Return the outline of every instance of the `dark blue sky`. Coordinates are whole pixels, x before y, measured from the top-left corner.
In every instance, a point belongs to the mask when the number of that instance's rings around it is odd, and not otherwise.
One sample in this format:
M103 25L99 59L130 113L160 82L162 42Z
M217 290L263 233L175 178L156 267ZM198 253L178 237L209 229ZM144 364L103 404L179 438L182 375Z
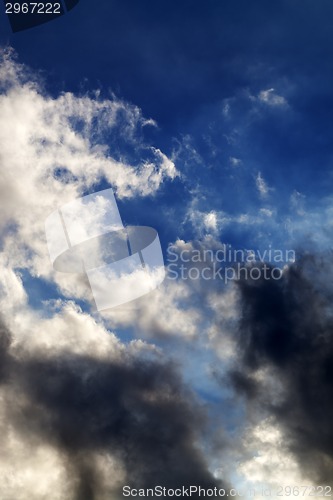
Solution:
M205 109L247 87L257 90L290 80L303 91L292 99L299 111L313 117L313 107L317 109L319 119L327 121L328 97L332 72L332 32L333 10L331 2L324 0L319 3L308 1L281 1L209 0L205 3L194 0L174 2L144 0L137 2L130 0L101 1L96 4L88 0L81 0L78 6L64 17L36 28L12 35L3 11L1 17L1 41L13 45L24 61L33 67L47 71L49 86L62 86L68 90L79 90L86 80L89 88L102 86L106 91L110 88L118 94L142 107L145 114L154 116L162 126L174 131L186 128Z

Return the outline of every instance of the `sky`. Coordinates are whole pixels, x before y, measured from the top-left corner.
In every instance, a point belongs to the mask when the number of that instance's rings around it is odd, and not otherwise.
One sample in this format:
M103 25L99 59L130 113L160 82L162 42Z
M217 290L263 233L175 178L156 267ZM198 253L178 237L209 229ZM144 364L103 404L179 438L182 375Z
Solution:
M124 498L121 488L148 489L159 485L174 489L193 485L235 492L239 498L279 498L330 494L333 483L333 312L332 308L333 158L332 138L333 80L333 2L302 0L225 0L189 1L81 0L60 18L13 33L4 6L0 8L0 225L0 498L4 500L104 500ZM44 222L55 211L74 200L109 188L113 190L124 227L148 226L158 231L167 277L154 291L123 307L98 310L86 274L64 273L52 267Z

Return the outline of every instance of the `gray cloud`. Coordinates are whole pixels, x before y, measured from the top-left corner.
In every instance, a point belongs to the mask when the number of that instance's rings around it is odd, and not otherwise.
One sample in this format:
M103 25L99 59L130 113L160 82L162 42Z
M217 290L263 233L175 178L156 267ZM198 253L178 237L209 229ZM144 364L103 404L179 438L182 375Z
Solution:
M240 330L238 367L230 374L236 391L246 395L250 408L258 410L272 416L283 430L288 448L296 457L303 472L315 482L323 484L332 484L333 470L333 405L332 401L333 371L332 255L306 256L286 271L280 281L250 280L238 282L242 300L242 317ZM259 372L270 373L270 382L266 384L267 378L258 376Z
M3 322L0 316L0 384L4 383L7 373L8 355L8 351L11 341L11 335L10 333L3 323Z
M158 484L172 488L184 485L197 484L203 487L213 487L218 484L208 470L205 462L195 443L204 427L204 416L193 397L183 385L175 367L149 356L145 358L133 355L125 359L113 360L101 359L85 353L80 355L64 350L53 355L46 351L30 352L22 347L11 349L10 333L3 323L0 330L0 351L2 371L2 392L6 407L6 417L18 440L25 443L25 447L31 447L31 454L36 439L59 451L69 476L66 499L85 500L110 498L119 493L118 489L102 483L95 461L98 454L110 454L124 469L127 483L134 487L153 487ZM30 498L45 498L27 492ZM16 473L19 478L20 472L19 468ZM17 492L16 498L21 498Z

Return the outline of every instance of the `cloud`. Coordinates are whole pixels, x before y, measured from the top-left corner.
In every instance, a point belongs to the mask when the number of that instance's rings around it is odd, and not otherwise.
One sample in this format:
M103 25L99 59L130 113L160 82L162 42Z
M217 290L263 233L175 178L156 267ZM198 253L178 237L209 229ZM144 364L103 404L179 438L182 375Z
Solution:
M190 221L197 234L201 236L206 235L213 235L219 233L219 226L221 222L221 213L217 213L215 210L205 212L197 209L193 209L193 204L191 203L192 206L188 210L186 215L185 222Z
M242 165L242 160L238 158L234 157L229 157L229 161L232 167L240 167L238 166Z
M216 232L217 230L217 215L215 211L212 211L204 215L204 225L207 230L211 230L212 232Z
M273 190L273 188L270 188L262 176L261 172L258 172L257 176L256 177L256 186L258 191L261 198L267 198L269 192Z
M201 209L200 205L206 199L202 200L201 196L194 193L186 212L185 217L183 224L190 222L192 226L195 230L198 235L202 235L216 232L218 228L217 226L218 220L217 221L218 214L214 211L205 211Z
M50 484L55 490L55 498L60 500L71 498L81 500L93 498L105 499L117 493L123 485L130 484L134 487L152 487L158 484L173 487L182 485L199 484L206 487L218 484L210 474L197 446L197 442L204 425L204 415L194 398L181 381L176 369L162 358L158 350L140 341L133 342L126 347L100 324L71 304L59 304L57 312L49 319L33 317L12 334L1 321L0 353L2 370L0 383L1 413L1 433L0 476L10 478L0 485L1 497L41 499L50 494Z
M145 143L144 128L155 124L144 118L139 108L118 99L102 99L99 94L77 96L69 92L54 97L47 94L39 77L17 61L12 49L1 50L0 61L0 163L1 168L0 193L2 204L0 223L2 248L7 259L6 266L12 269L28 269L31 274L57 283L65 295L86 299L87 293L81 279L53 273L45 242L44 223L47 216L62 205L88 192L94 191L101 182L113 187L118 198L154 196L165 181L174 179L178 174L175 164L159 149Z
M164 283L156 290L139 299L131 309L129 306L112 310L102 312L103 318L113 327L127 327L135 325L134 330L139 337L155 339L161 338L166 339L182 339L186 341L191 341L201 334L201 312L196 309L192 289L186 281L166 279Z
M240 232L250 231L253 235L251 241L244 243L247 245L253 245L255 240L259 245L267 245L272 244L271 234L274 230L275 240L280 240L280 234L288 242L290 234L286 234L288 230L297 229L296 221L292 220L286 216L280 214L278 210L272 205L260 208L251 206L248 211L239 210L233 213L222 210L209 210L209 206L205 211L205 201L195 197L188 205L183 223L183 225L190 223L191 227L196 238L204 240L208 238L217 238L222 235L229 238L233 231ZM275 188L269 188L259 172L259 178L256 178L257 189L262 200L268 202L269 194Z
M275 93L275 89L274 88L270 88L270 89L260 91L258 98L260 101L270 106L276 107L285 106L287 105L287 102L285 98Z
M98 94L80 97L67 93L54 97L47 94L37 76L16 61L13 52L2 51L0 70L0 161L1 165L0 194L2 199L0 271L2 278L0 289L1 320L0 325L0 426L1 440L0 463L0 497L18 500L46 498L52 492L54 500L72 500L106 499L117 494L125 481L135 487L152 487L157 484L173 487L200 483L204 487L219 484L210 473L199 447L205 424L205 413L182 379L177 368L154 346L138 340L124 345L104 325L101 318L97 320L63 297L90 300L83 278L52 272L44 234L44 221L53 210L91 190L102 181L112 185L118 198L141 197L155 195L162 184L178 175L174 162L158 149L145 144L143 128L156 124L144 118L138 108L116 99L102 100ZM141 316L140 328L168 334L179 327L181 335L194 335L196 315L181 311L172 318L176 303L184 299L184 289L180 284L174 287L167 303L158 295L154 303L155 309ZM26 269L41 282L55 287L54 300L45 301L39 312L32 309L23 276ZM115 144L124 145L124 152L112 151ZM165 307L165 315L158 315L162 302ZM127 153L132 162L126 160Z
M139 109L115 98L111 100L101 99L98 92L92 97L86 96L78 97L68 92L53 98L45 94L36 76L32 77L28 69L16 62L12 51L2 51L0 76L1 82L2 132L1 136L2 152L2 163L9 168L15 169L23 177L26 171L25 188L32 189L38 181L43 181L47 188L57 188L57 195L70 187L75 191L90 187L104 177L115 189L119 197L154 194L159 187L164 178L174 178L177 174L175 166L159 149L145 145L140 136L142 128L151 122L143 117ZM124 136L129 144L134 143L138 152L143 154L145 150L151 153L153 161L142 158L141 163L135 166L114 158L106 143L112 142L112 134ZM17 190L25 200L23 185L18 185Z
M249 427L245 433L242 443L243 447L242 451L243 455L238 463L238 471L244 482L244 488L248 491L262 491L263 488L270 489L272 498L280 498L277 494L280 487L299 487L302 485L312 486L313 484L306 474L300 470L300 467L292 452L288 448L283 432L274 418L269 417L258 422L259 423Z
M291 209L295 211L297 215L302 216L306 215L305 207L306 197L306 196L296 190L295 189L290 198L290 201Z
M283 434L284 445L297 459L301 472L317 484L332 484L333 470L333 437L332 430L333 408L331 396L333 381L332 371L333 359L333 344L332 337L333 321L331 309L332 291L332 257L330 253L316 256L305 256L284 271L283 277L280 281L264 280L240 282L242 320L240 329L239 348L241 356L237 364L239 368L236 387L238 392L246 395L252 410L270 415ZM262 371L266 372L264 377L258 376Z

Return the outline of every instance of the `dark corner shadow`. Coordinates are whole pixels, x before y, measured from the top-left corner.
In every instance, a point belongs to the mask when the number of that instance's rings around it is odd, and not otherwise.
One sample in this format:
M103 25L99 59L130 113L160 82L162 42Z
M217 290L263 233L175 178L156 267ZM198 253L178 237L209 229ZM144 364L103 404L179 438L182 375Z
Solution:
M5 11L8 17L11 27L13 33L33 28L40 25L58 18L62 16L67 12L71 10L78 4L80 0L54 0L39 2L34 2L30 0L26 2L18 3L13 1L3 0Z

